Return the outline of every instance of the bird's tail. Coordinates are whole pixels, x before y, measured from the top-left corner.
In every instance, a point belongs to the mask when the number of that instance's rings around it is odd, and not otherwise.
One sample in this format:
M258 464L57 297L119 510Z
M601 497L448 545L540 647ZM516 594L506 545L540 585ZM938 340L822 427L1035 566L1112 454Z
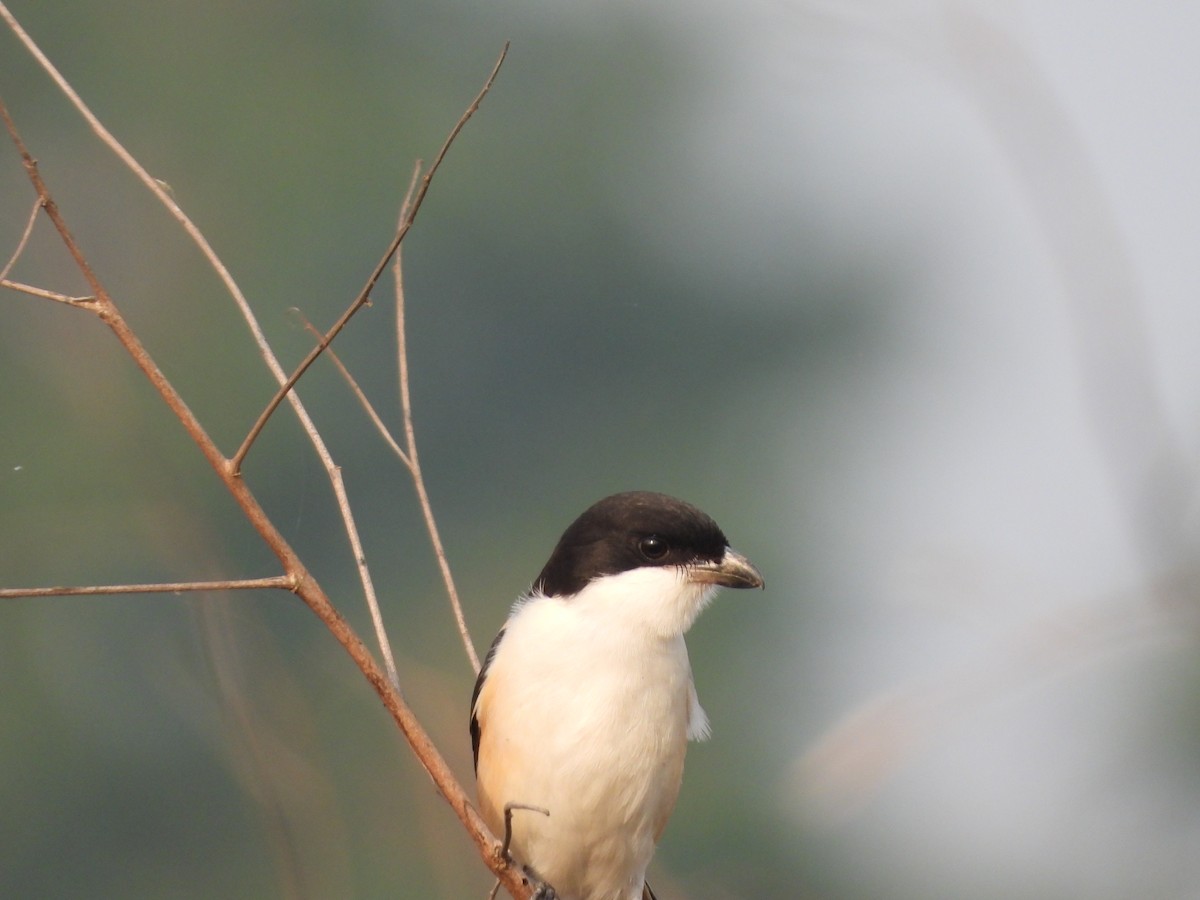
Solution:
M657 900L656 896L652 890L648 882L644 882L644 886L642 900Z

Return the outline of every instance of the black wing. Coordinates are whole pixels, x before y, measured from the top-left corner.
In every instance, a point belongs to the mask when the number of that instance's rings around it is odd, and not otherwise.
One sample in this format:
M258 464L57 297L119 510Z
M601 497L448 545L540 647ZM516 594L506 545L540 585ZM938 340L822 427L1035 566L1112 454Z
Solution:
M489 669L505 632L502 628L493 641L486 655L475 684L471 700L470 729L472 742L474 766L477 773L481 729L475 713L475 706Z

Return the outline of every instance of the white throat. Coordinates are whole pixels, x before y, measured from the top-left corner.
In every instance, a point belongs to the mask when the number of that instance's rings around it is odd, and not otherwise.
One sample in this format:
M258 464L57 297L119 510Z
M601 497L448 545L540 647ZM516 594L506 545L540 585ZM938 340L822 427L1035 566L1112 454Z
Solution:
M574 596L563 598L563 602L582 615L595 616L609 625L628 629L631 637L642 636L668 639L684 635L715 594L715 586L688 581L684 570L673 567L643 567L595 579Z

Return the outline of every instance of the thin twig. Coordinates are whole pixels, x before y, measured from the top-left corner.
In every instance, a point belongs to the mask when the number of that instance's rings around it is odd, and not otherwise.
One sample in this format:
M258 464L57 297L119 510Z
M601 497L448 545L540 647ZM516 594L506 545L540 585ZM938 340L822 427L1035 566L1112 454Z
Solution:
M346 383L361 405L379 434L407 468L411 467L407 456L357 381L333 348L328 347L325 354L335 366ZM319 340L323 335L300 310L293 308L294 313L307 331Z
M9 289L72 306L85 307L95 303L95 296L71 296L26 284L5 279L0 279L0 286Z
M0 271L0 283L4 283L12 269L23 252L32 233L38 215L42 207L42 202L39 196L34 202L24 229L15 249L9 260Z
M548 817L550 813L548 809L541 807L515 802L508 802L504 808L504 821L505 825L503 838L498 851L505 864L511 866L513 862L510 850L512 835L512 827L513 811L518 810L525 810L539 813ZM489 892L487 900L494 900L501 885L501 880L497 879Z
M486 865L502 880L506 889L519 900L530 897L530 887L496 855L500 845L476 811L436 746L372 655L265 512L236 469L228 461L129 326L80 249L50 195L34 161L0 99L0 115L17 148L29 178L61 240L95 297L85 308L99 317L107 326L187 432L256 531L280 561L297 594L344 649L378 695L418 759L468 833ZM156 181L109 135L0 1L0 16L70 99L98 135L164 203L205 254L235 298L271 370L282 379L282 371L243 295L201 234ZM320 438L293 391L288 396L315 445Z
M270 366L272 362L279 371L278 378L285 378L245 297L229 272L199 229L180 208L162 182L151 175L98 119L64 77L16 20L4 4L0 1L0 17L61 91L103 144L108 147L159 201L163 204L192 240L212 267L233 298L250 327L260 351Z
M281 386L287 382L287 375L267 340L247 300L225 266L199 229L183 211L160 180L150 175L123 145L100 122L70 85L0 2L0 15L68 98L95 133L163 204L197 246L223 283L238 307L269 370ZM324 466L337 499L373 620L378 621L378 609L360 541L350 512L340 471L320 434L296 392L288 391L286 395L305 432ZM379 627L377 631L381 653L393 682L398 679L391 649L384 631ZM69 298L30 288L29 293L77 306L93 303L93 298ZM234 476L240 475L241 459L231 465Z
M397 349L402 409L408 450L403 449L336 352L330 347L327 352L381 436L410 472L418 495L423 517L440 570L458 630L470 663L477 675L481 666L465 618L419 465L410 399L402 270L402 250L398 250L393 262L397 301ZM421 168L421 162L417 161L400 213L401 223L405 220ZM295 310L307 331L320 339L320 333L300 311Z
M0 599L31 598L158 593L211 592L238 590L278 589L295 590L296 584L290 576L282 575L255 579L248 579L116 585L66 586L30 588L0 588Z
M357 312L369 302L370 293L410 229L427 193L433 177L440 166L450 147L467 122L476 112L484 97L490 90L509 49L507 41L500 55L483 87L452 129L423 178L407 215L359 294L336 321L316 347L311 350L287 379L261 413L231 460L233 472L239 472L246 455L276 409L315 360L328 346Z
M513 867L514 860L510 852L512 836L512 824L514 811L520 810L533 812L549 817L551 812L546 808L519 802L507 802L504 807L504 835L498 851L503 862L506 866ZM531 893L534 898L546 896L555 897L553 890L547 891L548 886L530 869L526 869L525 877L531 882L536 878L538 882L536 888L531 884ZM489 895L489 900L493 900L501 883L498 879Z
M333 483L336 498L351 545L372 622L389 677L399 692L400 688L398 672L378 601L357 527L341 473L340 467L333 466L329 473ZM320 333L299 310L294 310L306 328L319 339ZM349 377L342 363L330 350L336 364ZM351 383L362 401L367 401L351 378Z
M452 573L440 536L422 473L417 449L410 393L405 321L405 309L403 279L402 250L398 249L394 261L394 278L397 316L396 325L401 403L408 463L418 500L464 649L475 673L479 673L481 665L467 625Z
M367 648L265 512L243 478L233 471L215 443L133 332L84 255L53 200L4 103L0 99L0 118L11 136L31 182L62 241L96 298L89 310L98 316L108 327L187 432L261 538L275 554L294 585L293 590L314 613L367 679L421 764L468 833L483 860L515 898L530 898L530 888L496 856L500 845L474 807L446 761L412 711ZM11 18L1 2L0 17Z

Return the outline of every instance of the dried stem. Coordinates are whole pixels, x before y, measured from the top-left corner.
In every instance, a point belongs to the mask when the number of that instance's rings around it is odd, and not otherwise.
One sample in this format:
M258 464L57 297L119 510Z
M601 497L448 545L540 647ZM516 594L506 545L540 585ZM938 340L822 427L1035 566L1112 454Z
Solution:
M23 293L65 304L70 306L85 307L95 303L95 298L91 296L74 297L23 283L2 279L0 282L0 286Z
M330 472L337 503L350 542L372 622L389 677L396 689L400 690L399 677L372 579L366 561L365 551L362 544L339 466L333 465ZM295 310L308 330L320 338L320 334L299 310ZM335 358L335 363L344 371L340 359Z
M1170 639L1181 609L1189 612L1185 630L1195 627L1190 618L1194 554L1188 522L1198 489L1189 460L1171 422L1153 370L1149 338L1127 252L1084 143L1035 59L1024 46L965 4L946 5L943 24L949 27L952 73L975 106L1026 195L1065 290L1074 326L1084 405L1133 546L1146 574L1143 591L1156 605L1147 607L1134 597L1112 612L1095 612L1093 603L1031 623L1010 639L997 641L994 656L979 657L939 678L877 693L816 739L797 767L807 788L833 797L838 812L849 811L879 788L909 754L954 719L1050 670L1140 639ZM1181 602L1180 582L1188 586Z
M166 189L163 182L153 177L99 121L74 90L0 2L0 15L64 93L103 143L110 148L135 175L164 205L201 251L233 298L249 328L264 360L279 384L287 384L287 375L267 340L247 300L225 266L207 240ZM315 424L295 391L281 391L279 397L286 395L325 469L335 493L375 630L376 638L390 678L398 685L398 677L390 644L385 631L363 550L348 502L342 476ZM91 303L93 298L70 298L26 286L4 285L29 293L77 306ZM232 466L234 475L240 475L241 457Z
M235 473L239 471L245 457L272 414L315 360L329 345L356 313L369 302L370 293L410 229L429 189L432 180L452 144L468 120L474 115L483 99L490 90L510 47L507 42L483 87L452 129L422 179L415 196L390 243L359 294L324 336L280 387L276 394L263 410L232 459L232 463Z
M405 452L396 440L367 396L335 350L331 347L326 349L326 356L334 364L377 430L389 447L401 460L407 468L409 464ZM292 309L306 330L319 340L323 335L298 309Z
M348 369L334 350L327 346L326 351L381 436L410 472L427 529L463 646L475 673L479 672L480 662L468 628L420 468L412 416L404 319L404 302L402 268L402 250L397 249L393 262L397 304L397 346L401 399L407 450L400 445ZM405 219L421 167L418 160L401 212L401 223ZM321 334L300 311L295 310L306 329L320 340Z
M394 264L394 277L397 315L396 326L401 404L408 464L422 513L464 649L475 673L480 671L481 665L468 628L445 551L438 530L419 462L411 404L405 322L405 309L402 267L402 251L397 250Z
M248 301L224 264L199 229L183 211L160 180L153 177L98 119L0 1L0 15L89 125L102 143L110 149L163 205L189 236L212 267L239 309L268 368L279 384L287 383L287 375L270 345ZM290 390L286 396L325 469L338 501L376 632L377 641L391 677L396 680L396 672L389 641L383 628L365 560L345 495L341 474L316 426L296 393ZM16 283L5 283L4 286L74 306L91 306L96 298L75 298ZM240 474L241 459L232 468L234 476Z
M283 575L254 579L249 579L117 585L67 586L29 588L0 588L0 599L59 597L64 596L85 596L156 593L211 592L237 590L279 589L295 590L296 585L289 576Z
M1129 252L1088 149L1035 57L1013 36L994 26L966 3L946 7L961 80L1022 187L1062 284L1073 327L1082 388L1082 405L1104 460L1112 492L1121 507L1130 540L1149 578L1187 562L1194 551L1190 521L1198 490L1190 457L1172 422L1152 362L1151 341Z
M282 380L285 376L266 340L245 297L229 272L199 229L176 203L162 182L150 175L100 121L58 70L17 21L4 4L0 1L0 17L61 91L103 144L108 147L165 207L196 245L231 295L249 324L255 340L269 367L278 370L277 377Z
M262 539L277 557L296 592L349 655L376 692L420 762L474 841L486 865L501 879L514 898L529 898L529 889L498 853L499 844L479 815L440 752L365 645L336 608L258 502L244 480L236 472L131 329L84 256L48 190L33 159L11 119L6 106L0 100L0 117L19 152L28 176L58 234L96 298L90 309L106 324L185 429Z
M398 442L341 358L332 348L327 348L327 354L384 440L409 471L414 481L426 526L440 569L459 633L469 660L477 675L480 665L455 586L451 570L442 544L417 458L407 379L407 357L404 350L403 295L400 272L396 272L399 303L398 332L402 407L404 411L406 437L409 449L405 450ZM295 310L307 331L319 339L322 335L299 310ZM395 257L399 270L400 253Z
M1132 597L1098 610L1095 601L1028 623L999 640L985 653L977 655L932 678L918 678L874 694L851 709L812 742L794 764L794 775L800 794L822 814L836 820L852 815L922 748L967 715L1065 667L1095 658L1102 651L1138 641L1169 641L1179 637L1164 626L1159 611Z
M41 201L38 197L33 204L24 229L15 249L9 260L0 271L0 283L6 282L7 277L23 252L31 235L39 213L41 209Z
M529 888L499 852L499 842L488 830L442 756L393 684L263 509L239 473L241 458L227 460L189 407L146 350L91 267L57 207L33 159L11 119L5 105L0 100L0 116L16 147L40 203L93 294L89 302L74 304L93 313L105 323L189 435L249 521L280 562L289 587L317 615L367 679L418 758L475 843L483 860L515 898L529 898ZM162 201L206 255L240 307L270 368L282 379L282 372L241 292L202 235L163 189L97 120L15 20L1 1L0 16L59 86L100 137ZM293 392L285 391L315 444L321 440ZM417 206L448 146L447 141L417 193ZM404 233L412 224L415 208L409 214ZM464 116L452 132L451 140L465 122ZM398 248L403 232L393 241ZM469 112L479 105L480 93ZM488 88L497 73L493 69Z

